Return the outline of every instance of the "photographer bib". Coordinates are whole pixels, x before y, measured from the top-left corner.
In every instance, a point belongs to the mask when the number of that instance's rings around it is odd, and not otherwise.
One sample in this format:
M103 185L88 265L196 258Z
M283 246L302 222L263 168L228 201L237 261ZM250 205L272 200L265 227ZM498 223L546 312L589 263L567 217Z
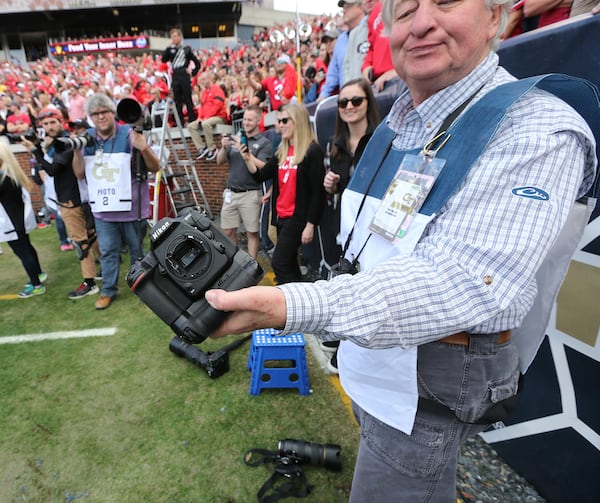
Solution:
M127 153L107 153L97 148L95 156L85 156L85 170L88 189L90 207L93 213L130 211L132 202L131 185L131 155Z

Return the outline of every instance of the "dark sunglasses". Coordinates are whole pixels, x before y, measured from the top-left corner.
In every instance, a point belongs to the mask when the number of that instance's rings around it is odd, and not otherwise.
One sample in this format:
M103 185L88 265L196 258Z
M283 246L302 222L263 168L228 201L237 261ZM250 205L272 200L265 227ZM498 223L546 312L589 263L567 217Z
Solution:
M280 124L287 124L290 119L291 121L291 118L289 117L285 117L283 118L277 119L277 122Z
M345 98L343 98L338 100L338 107L344 109L348 106L349 102L350 103L354 106L352 107L357 107L361 105L365 99L367 99L368 98L364 97L355 96L349 99Z

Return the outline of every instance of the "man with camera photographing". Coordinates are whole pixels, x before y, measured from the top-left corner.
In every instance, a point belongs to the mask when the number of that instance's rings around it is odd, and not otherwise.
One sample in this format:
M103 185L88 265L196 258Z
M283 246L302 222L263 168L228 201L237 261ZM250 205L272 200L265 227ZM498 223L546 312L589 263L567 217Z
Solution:
M101 255L102 277L103 284L100 297L96 303L96 310L102 310L108 308L117 294L120 263L121 235L125 239L129 248L131 264L144 255L143 244L146 228L146 219L150 214L146 171L157 172L160 166L158 158L147 144L143 134L136 131L129 125L119 125L116 120L116 105L106 94L98 93L91 96L86 103L86 113L93 121L94 127L88 130L89 139L80 139L84 147L74 150L73 165L74 171L79 178L85 178L88 184L89 202L94 217Z
M456 470L461 444L508 414L519 389L520 373L527 369L544 337L544 331L561 278L547 276L564 274L575 246L582 235L594 202L585 200L586 193L594 187L597 165L594 135L582 114L592 123L599 121L597 89L591 84L559 75L518 81L501 67L496 52L512 3L504 0L463 0L456 2L383 0L383 19L389 32L393 65L406 86L368 144L342 199L341 234L345 259L359 271L355 274L341 274L328 281L248 288L237 292L208 291L205 298L213 308L232 313L212 336L246 332L261 327L282 326L284 334L301 331L316 334L324 340L341 340L338 358L340 381L350 397L362 431L349 502L450 502L456 500ZM573 247L550 266L546 259L557 259L555 244ZM424 197L422 210L402 206ZM438 164L440 171L424 171Z
M261 109L256 105L250 105L244 112L242 125L245 138L237 135L233 136L229 135L223 136L222 145L217 154L217 163L222 164L229 160L229 175L227 185L223 197L223 204L221 212L221 227L225 233L233 242L237 244L237 231L241 221L244 225L248 241L248 254L256 260L260 244L259 236L260 214L262 195L260 184L250 175L242 154L247 151L254 159L255 164L262 167L272 154L272 144L265 136L260 133L259 126L262 115Z
M68 294L68 298L74 300L99 293L99 289L95 282L96 270L95 260L100 257L100 253L95 232L92 215L85 201L87 194L81 195L79 182L73 170L73 151L68 150L59 152L56 148L57 139L68 137L69 133L63 130L63 118L61 113L57 108L47 107L38 112L38 120L45 133L44 139L39 143L35 143L23 137L22 143L35 158L39 168L54 177L54 183L57 199L56 203L71 239L77 246L83 280L81 284L73 291Z

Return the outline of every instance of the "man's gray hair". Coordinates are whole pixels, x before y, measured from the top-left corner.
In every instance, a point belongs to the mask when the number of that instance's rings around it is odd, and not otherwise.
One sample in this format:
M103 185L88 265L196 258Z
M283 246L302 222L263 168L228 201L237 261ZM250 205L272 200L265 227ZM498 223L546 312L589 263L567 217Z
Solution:
M501 5L502 8L500 14L500 20L497 33L491 42L491 50L496 51L500 44L500 38L506 29L508 22L509 14L513 4L513 0L481 0L491 9ZM385 28L385 33L389 36L393 19L393 12L395 3L400 0L383 0L382 11L382 16Z
M116 114L116 106L114 102L110 97L103 93L96 93L89 97L86 103L85 108L86 115L91 116L95 112L100 109L107 109Z

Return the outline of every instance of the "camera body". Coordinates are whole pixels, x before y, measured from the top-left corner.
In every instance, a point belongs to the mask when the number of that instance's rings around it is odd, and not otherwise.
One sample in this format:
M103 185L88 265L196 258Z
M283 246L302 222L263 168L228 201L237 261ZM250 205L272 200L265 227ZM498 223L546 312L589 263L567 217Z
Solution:
M40 140L35 129L33 128L28 128L25 132L21 133L7 133L6 136L9 140L10 143L19 143L22 141L22 137L35 145L40 146Z
M60 153L70 151L79 150L88 146L92 146L95 144L95 140L93 136L86 132L82 135L74 137L60 137L55 140L53 144L56 152Z
M150 235L150 251L145 257L134 264L127 275L127 281L132 291L182 339L191 344L200 343L223 322L228 313L213 309L204 298L205 291L215 288L231 291L255 285L262 279L264 273L259 264L246 253L238 248L205 214L198 210L187 208L176 218L162 218L154 227Z
M333 266L330 270L328 274L328 279L331 279L335 277L344 274L356 275L359 271L358 264L350 261L344 258L340 258L339 262Z

